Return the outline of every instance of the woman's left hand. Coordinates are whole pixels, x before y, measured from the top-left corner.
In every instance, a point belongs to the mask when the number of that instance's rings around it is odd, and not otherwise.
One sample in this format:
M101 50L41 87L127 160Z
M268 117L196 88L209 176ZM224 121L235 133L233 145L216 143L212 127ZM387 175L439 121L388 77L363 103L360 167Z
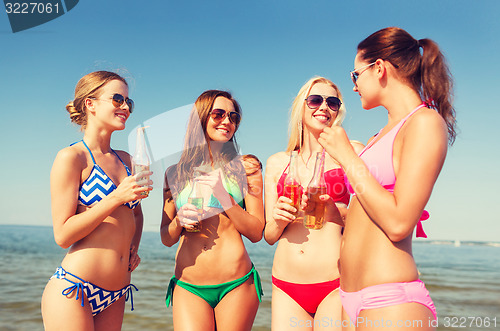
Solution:
M134 271L137 267L140 264L141 260L138 254L137 249L134 245L130 249L129 265L128 270L130 272Z
M335 223L341 226L344 226L344 222L342 214L339 209L337 205L333 200L328 194L324 194L319 196L320 200L325 203L325 221ZM314 212L316 206L316 202L309 200L306 194L302 194L301 209L303 209L305 214L310 214Z

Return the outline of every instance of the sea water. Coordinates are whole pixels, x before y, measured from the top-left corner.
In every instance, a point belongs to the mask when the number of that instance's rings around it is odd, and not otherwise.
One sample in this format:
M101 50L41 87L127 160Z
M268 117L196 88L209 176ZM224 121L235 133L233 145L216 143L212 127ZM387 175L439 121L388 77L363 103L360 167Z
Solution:
M452 241L425 241L415 241L413 251L418 268L436 306L438 314L438 330L500 330L500 243L463 242L458 245ZM40 308L41 295L48 280L60 263L66 251L55 244L51 227L0 225L0 330L43 330ZM169 248L162 245L159 233L153 232L144 232L139 251L142 262L132 275L132 283L139 287L139 292L134 292L134 311L130 312L130 303L126 303L123 331L145 330L173 330L172 321L172 309L165 306L165 295L169 280L173 273L174 267L176 246ZM270 246L264 241L255 244L245 241L250 256L261 276L264 293L255 321L253 331L270 330L271 314L271 271L275 246ZM496 327L492 322L496 317ZM489 326L485 325L488 318Z

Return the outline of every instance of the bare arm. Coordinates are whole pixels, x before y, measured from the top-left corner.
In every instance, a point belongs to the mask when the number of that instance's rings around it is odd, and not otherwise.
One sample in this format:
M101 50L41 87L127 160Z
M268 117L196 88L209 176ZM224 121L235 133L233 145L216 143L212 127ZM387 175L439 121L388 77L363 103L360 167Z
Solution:
M166 246L170 247L177 243L181 235L183 228L180 224L178 219L177 214L175 203L168 182L166 174L165 177L165 182L163 196L163 207L162 218L160 228L160 234L162 242Z
M293 201L283 196L278 198L276 186L282 172L286 165L286 161L289 157L283 152L270 156L266 163L265 186L265 202L266 224L264 231L264 237L267 243L272 245L278 241L287 225L295 219L293 213L297 210L289 204Z
M447 149L447 142L446 125L438 114L431 110L415 114L400 133L397 139L401 139L401 150L397 168L395 163L397 179L393 194L385 190L370 173L364 163L351 148L347 148L347 138L342 128L325 129L319 140L329 154L341 163L357 196L360 203L368 215L384 232L391 241L398 242L409 236L417 223L428 200L435 182L443 165Z
M134 209L134 216L136 225L136 229L131 244L130 250L129 269L130 272L134 271L140 263L141 260L138 254L139 245L141 240L143 229L143 216L141 204L138 204Z
M245 198L245 204L246 210L240 207L234 200L223 188L221 181L218 181L219 188L214 188L214 195L220 202L224 208L227 215L237 230L243 235L253 242L257 242L261 240L265 222L263 200L262 192L263 188L263 183L262 174L259 161L254 162L244 157L243 163L246 173L248 192ZM217 192L222 192L223 189L224 193L220 196L216 196Z

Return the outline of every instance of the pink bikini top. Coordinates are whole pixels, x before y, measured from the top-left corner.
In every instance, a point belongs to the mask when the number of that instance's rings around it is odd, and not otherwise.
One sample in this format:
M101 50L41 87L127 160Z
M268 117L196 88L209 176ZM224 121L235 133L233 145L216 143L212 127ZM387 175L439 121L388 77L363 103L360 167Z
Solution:
M411 112L386 134L379 139L374 138L360 153L359 155L366 165L369 171L382 186L388 191L393 193L396 180L393 163L393 146L395 138L402 126L410 116L411 116L419 109L426 106L424 102ZM422 237L427 238L422 226L421 221L429 219L429 213L424 210L420 219L417 225L417 229L416 233L417 237ZM351 194L355 195L354 191L347 179L345 175L346 186ZM375 137L379 135L382 130L380 130Z

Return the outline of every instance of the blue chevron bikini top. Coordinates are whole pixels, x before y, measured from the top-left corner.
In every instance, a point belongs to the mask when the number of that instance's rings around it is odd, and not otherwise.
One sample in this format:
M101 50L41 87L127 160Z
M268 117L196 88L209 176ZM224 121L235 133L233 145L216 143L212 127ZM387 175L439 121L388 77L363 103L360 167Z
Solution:
M79 192L78 204L91 207L108 195L118 187L115 184L96 162L92 153L86 143L82 140L83 143L89 152L94 165L88 178L81 184ZM139 204L140 200L136 200L123 204L132 209L133 209ZM112 150L124 166L129 177L131 173L128 167L121 159L116 152Z

